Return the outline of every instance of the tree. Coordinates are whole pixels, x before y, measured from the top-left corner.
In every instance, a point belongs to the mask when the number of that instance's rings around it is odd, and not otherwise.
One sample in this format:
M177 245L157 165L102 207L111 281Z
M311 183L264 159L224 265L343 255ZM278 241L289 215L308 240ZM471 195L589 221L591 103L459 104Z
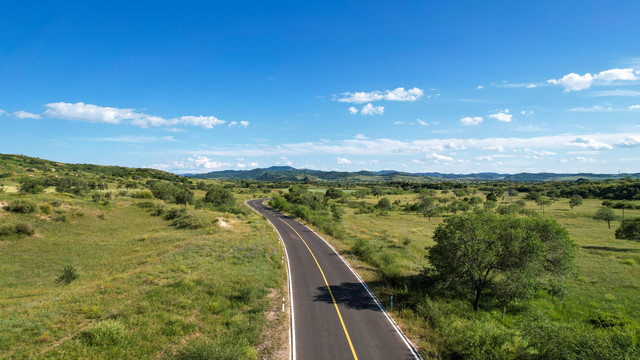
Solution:
M213 187L207 191L203 200L204 202L212 205L217 208L233 208L235 205L235 199L233 195L230 190L217 186Z
M540 197L536 197L535 201L537 205L539 205L544 215L544 207L552 204L552 200L545 196L538 196Z
M342 197L343 196L343 192L342 190L331 187L326 190L325 195L328 198L334 199L338 199Z
M381 187L377 186L375 187L373 187L371 191L372 195L373 195L377 198L382 195L383 195L383 189Z
M20 180L21 185L20 188L20 192L24 193L28 193L35 194L40 193L44 190L43 181L41 178L36 178L24 176Z
M611 230L611 226L610 222L618 219L617 215L614 212L610 207L604 206L603 205L596 213L594 217L594 219L607 221L608 227Z
M389 199L385 197L383 197L383 198L379 200L376 206L376 208L381 209L379 210L387 211L391 209L391 203Z
M623 219L621 224L619 228L615 232L615 236L617 239L640 240L640 218L636 218L634 219Z
M487 194L486 199L487 201L491 201L496 202L498 201L498 196L493 192L489 192L491 193Z
M579 195L573 195L569 200L569 205L572 210L573 210L574 207L579 206L583 204L583 200L581 196Z
M554 220L549 218L501 216L488 212L476 212L446 219L444 224L439 225L434 234L435 246L430 249L429 260L441 277L443 284L448 287L465 287L475 292L472 302L473 310L477 311L480 300L485 290L490 287L504 305L518 298L529 298L546 279L564 276L572 271L575 254L573 244L566 230Z
M369 191L364 189L360 189L353 192L353 196L357 198L358 199L362 199L366 197L369 193Z

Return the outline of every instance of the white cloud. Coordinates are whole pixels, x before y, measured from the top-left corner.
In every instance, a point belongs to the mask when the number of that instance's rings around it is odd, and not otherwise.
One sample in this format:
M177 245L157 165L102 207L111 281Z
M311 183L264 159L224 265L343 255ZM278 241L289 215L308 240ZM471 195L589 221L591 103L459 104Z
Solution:
M73 103L58 102L46 104L47 110L44 111L42 115L30 114L31 116L46 117L67 120L81 121L93 123L102 123L115 124L128 123L132 125L145 128L151 126L155 127L164 126L174 126L178 125L189 126L197 126L209 129L226 122L213 116L184 116L168 119L139 112L137 112L133 109L124 109L87 104L81 102ZM22 112L16 112L16 116L24 116L30 113ZM247 126L241 121L241 126Z
M639 147L640 145L640 136L629 136L614 144L619 147L630 148Z
M481 149L486 150L493 151L504 152L504 147L500 145L495 145L491 146L484 147Z
M583 157L576 157L575 160L584 163L595 163L596 161L596 159Z
M435 153L430 153L425 156L426 158L431 159L438 161L453 161L455 160L451 157Z
M583 75L572 73L566 75L559 79L553 79L547 80L548 84L558 85L563 87L565 92L578 91L588 89L595 84L608 84L614 81L631 81L638 80L638 76L631 67L626 69L612 69L604 71L594 75L587 73Z
M397 121L393 123L395 124L393 125L402 125L406 123L402 121Z
M429 126L429 123L420 119L416 119L417 123L420 125L425 126Z
M493 158L490 156L478 156L474 158L475 160L484 161L493 161Z
M632 110L636 110L640 109L640 105L632 105L627 109Z
M478 85L476 89L484 89L484 86L480 85Z
M38 114L34 114L29 112L23 111L17 111L13 113L13 117L14 116L19 119L39 119L42 117Z
M502 122L511 122L512 118L512 114L509 114L509 109L507 109L502 112L497 112L499 113L489 115L489 117L490 117Z
M382 106L374 106L370 103L369 103L362 108L361 113L363 115L382 115L384 112L384 107Z
M412 159L411 162L421 165L422 165L426 164L422 161L414 159Z
M569 111L576 112L596 112L607 111L611 111L614 109L611 107L605 107L598 105L594 105L596 106L588 107L589 108L581 107L573 108L569 109Z
M228 125L228 127L233 127L237 126L238 123L235 121L231 121Z
M529 116L533 114L533 111L532 110L526 111L528 110L524 110L520 111L521 114L527 116Z
M534 154L540 156L553 156L557 155L557 153L549 151L533 151Z
M464 125L477 125L483 122L483 118L481 117L464 117L460 119L460 122Z
M592 150L609 150L614 148L610 145L596 140L595 139L583 136L580 136L567 144L573 146L579 147Z
M343 158L338 157L337 159L337 163L340 164L351 164L351 161L349 159Z
M193 155L188 158L171 163L167 164L155 164L150 167L165 170L172 170L182 172L190 171L191 172L206 172L220 169L231 165L227 163L217 162L205 156L197 155Z
M243 121L245 120L241 121L240 120L240 125L241 127L245 127L245 128L249 126L250 122L248 121Z
M368 139L368 137L367 137L363 134L357 134L353 137L356 139Z
M288 158L284 156L281 156L279 157L283 164L289 166L293 165L293 164Z
M348 110L350 114L354 115L358 113L358 109L352 106L351 108L350 106Z
M127 143L138 143L159 142L163 141L172 142L176 142L173 136L164 136L160 137L156 136L144 136L126 135L116 137L92 138L83 138L77 140L98 141L114 142Z
M340 102L353 103L361 103L378 101L382 100L395 101L414 101L423 96L424 92L422 89L416 87L407 90L403 87L399 87L393 90L366 92L358 92L350 93L352 92L341 93L342 97L336 100Z
M7 111L5 111L1 109L0 110L0 116L7 113L5 112Z
M529 84L525 87L528 88L535 88L538 86L534 84Z

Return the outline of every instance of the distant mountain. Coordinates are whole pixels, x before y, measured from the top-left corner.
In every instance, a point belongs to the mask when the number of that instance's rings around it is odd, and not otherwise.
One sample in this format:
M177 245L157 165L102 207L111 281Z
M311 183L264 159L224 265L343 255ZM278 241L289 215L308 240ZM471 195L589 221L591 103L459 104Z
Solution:
M567 174L543 173L527 173L509 174L491 173L459 174L444 174L436 172L422 173L411 173L392 170L347 172L298 169L287 166L274 166L267 168L259 168L251 170L233 170L217 171L201 174L185 174L185 176L202 179L250 180L271 181L281 181L320 182L324 181L343 182L376 182L399 181L423 182L449 180L454 181L496 181L500 180L522 182L534 182L557 181L563 180L568 181L573 181L581 179L594 180L617 179L627 177L640 178L640 173L628 174L597 174L589 173Z

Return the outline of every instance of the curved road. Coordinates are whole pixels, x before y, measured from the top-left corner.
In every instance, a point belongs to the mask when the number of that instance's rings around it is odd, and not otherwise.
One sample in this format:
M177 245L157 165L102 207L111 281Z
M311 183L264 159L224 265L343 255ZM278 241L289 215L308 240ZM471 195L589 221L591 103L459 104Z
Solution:
M293 302L292 311L292 353L294 359L420 359L415 351L366 287L338 254L324 241L310 229L294 219L262 204L265 199L247 201L248 205L269 220L279 233L285 245L288 259Z

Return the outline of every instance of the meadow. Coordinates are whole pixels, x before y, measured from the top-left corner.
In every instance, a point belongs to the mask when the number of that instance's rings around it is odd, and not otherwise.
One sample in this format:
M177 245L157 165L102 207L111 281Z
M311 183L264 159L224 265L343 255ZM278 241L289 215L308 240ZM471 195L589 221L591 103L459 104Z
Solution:
M470 297L450 296L428 293L423 271L429 268L428 251L434 245L433 236L435 228L453 214L447 212L429 219L421 214L402 210L403 205L417 202L417 195L412 192L399 195L386 194L376 197L370 195L358 201L374 206L384 196L395 206L389 211L362 211L363 206L345 206L341 231L334 235L325 232L325 238L333 243L370 285L383 304L389 309L391 296L394 300L393 316L416 345L425 358L515 359L576 358L633 358L640 354L640 304L637 300L640 293L640 242L616 239L614 233L620 221L612 221L610 230L606 221L593 219L603 201L598 199L585 199L582 205L571 209L567 198L560 198L544 208L544 215L555 219L568 230L576 250L576 272L564 282L562 296L553 296L539 290L531 301L516 302L508 307L505 318L501 317L503 309L491 296L485 296L477 313L471 311ZM526 202L525 209L543 215L540 207L521 194L500 199L498 206L522 200ZM625 209L626 218L640 217L640 209ZM453 196L437 191L436 198ZM322 188L311 188L310 192L322 193ZM622 216L622 209L613 209L617 215ZM475 196L484 197L485 193L477 192Z
M100 358L174 358L181 359L204 358L255 359L286 358L287 352L288 315L281 312L281 299L286 296L286 272L282 263L283 251L279 240L267 222L255 213L235 214L196 208L192 205L170 205L155 199L138 199L133 197L138 190L114 190L110 200L94 201L89 197L47 191L37 194L22 194L12 191L20 185L9 178L0 197L1 208L18 200L36 203L36 211L27 213L0 210L0 225L27 224L35 231L32 235L7 234L0 237L0 358L62 358L69 359ZM174 209L189 214L182 219L198 219L198 226L181 226L182 222L167 220ZM196 191L196 199L205 192Z

